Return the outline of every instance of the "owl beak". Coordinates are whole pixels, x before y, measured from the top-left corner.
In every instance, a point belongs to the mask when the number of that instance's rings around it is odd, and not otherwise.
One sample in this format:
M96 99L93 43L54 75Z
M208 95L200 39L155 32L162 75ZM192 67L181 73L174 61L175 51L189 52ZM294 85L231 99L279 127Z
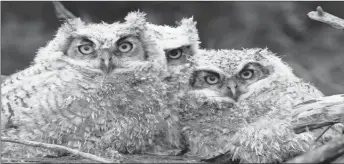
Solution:
M238 86L235 80L230 79L228 82L227 87L228 91L229 90L228 94L229 92L228 96L234 100L237 101L240 95L239 93Z
M101 56L101 60L100 67L102 71L108 74L115 68L115 64L114 66L112 59L113 61L112 54L110 52L106 51L105 51L103 52L102 52Z

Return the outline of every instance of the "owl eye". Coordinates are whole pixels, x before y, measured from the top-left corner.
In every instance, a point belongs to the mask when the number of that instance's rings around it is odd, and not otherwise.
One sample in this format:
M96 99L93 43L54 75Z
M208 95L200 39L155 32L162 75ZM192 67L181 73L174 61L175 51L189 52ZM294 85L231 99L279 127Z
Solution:
M95 51L93 46L90 44L86 44L84 45L80 45L78 48L79 52L85 55L87 55L93 53Z
M252 78L252 77L254 73L254 71L250 69L246 69L244 70L240 73L240 77L244 79L248 79Z
M218 83L219 81L219 77L215 75L208 75L210 76L206 76L205 79L205 80L207 83L212 85Z
M180 49L174 49L170 51L169 51L167 55L169 57L167 58L174 59L179 59L182 55L182 50Z
M118 46L118 50L124 53L126 52L130 52L128 51L132 50L133 46L132 43L128 42L122 42L124 43L120 43Z

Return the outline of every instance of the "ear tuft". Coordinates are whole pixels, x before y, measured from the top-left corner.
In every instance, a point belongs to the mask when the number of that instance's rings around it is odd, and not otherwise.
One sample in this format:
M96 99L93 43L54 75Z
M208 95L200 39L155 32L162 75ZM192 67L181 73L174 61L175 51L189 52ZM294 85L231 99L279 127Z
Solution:
M76 18L74 19L70 19L66 20L65 25L64 23L63 28L71 30L71 31L75 31L75 30L80 28L81 27L85 25L85 21L84 23L80 18Z
M143 30L144 28L145 30L146 20L146 13L138 11L134 12L130 12L125 18L126 22L131 25L137 29Z
M194 22L193 16L190 18L184 18L179 22L177 22L178 25L184 27L188 32L193 33L197 33L198 31L196 27L197 22L195 20Z
M176 23L179 25L179 28L183 29L183 30L185 34L188 38L189 42L193 45L195 52L198 48L200 43L199 38L198 30L196 26L197 24L196 20L195 22L192 16L191 18L184 18L179 22Z

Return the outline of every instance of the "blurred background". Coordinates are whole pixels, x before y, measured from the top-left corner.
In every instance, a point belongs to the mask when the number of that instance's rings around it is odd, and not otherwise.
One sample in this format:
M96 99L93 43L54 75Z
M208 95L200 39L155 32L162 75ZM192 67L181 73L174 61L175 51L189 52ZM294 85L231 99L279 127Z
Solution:
M74 14L83 18L97 22L104 21L110 23L114 21L123 21L124 16L130 11L143 11L147 13L147 18L151 23L173 25L184 17L194 16L199 30L202 47L207 49L268 47L272 51L280 56L293 67L294 73L312 83L327 95L344 93L344 33L326 24L309 19L306 14L310 11L315 10L317 6L321 6L325 11L344 19L344 2L236 2L117 2L104 1L100 2L81 1L69 2L62 1L63 5ZM28 67L33 59L38 48L46 45L47 41L51 40L62 22L57 19L51 2L8 2L1 1L1 75L8 75Z

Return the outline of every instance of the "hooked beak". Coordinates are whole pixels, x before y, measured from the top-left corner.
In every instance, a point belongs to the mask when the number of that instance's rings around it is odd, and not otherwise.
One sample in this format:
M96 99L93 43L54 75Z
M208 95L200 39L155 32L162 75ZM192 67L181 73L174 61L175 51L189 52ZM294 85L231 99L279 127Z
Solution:
M228 92L228 96L234 100L237 101L240 95L240 92L236 81L232 79L231 78L228 82L227 86Z
M115 64L114 66L112 59L113 61L113 54L112 56L111 52L107 51L103 51L101 54L101 60L100 67L102 71L108 74L115 68Z

